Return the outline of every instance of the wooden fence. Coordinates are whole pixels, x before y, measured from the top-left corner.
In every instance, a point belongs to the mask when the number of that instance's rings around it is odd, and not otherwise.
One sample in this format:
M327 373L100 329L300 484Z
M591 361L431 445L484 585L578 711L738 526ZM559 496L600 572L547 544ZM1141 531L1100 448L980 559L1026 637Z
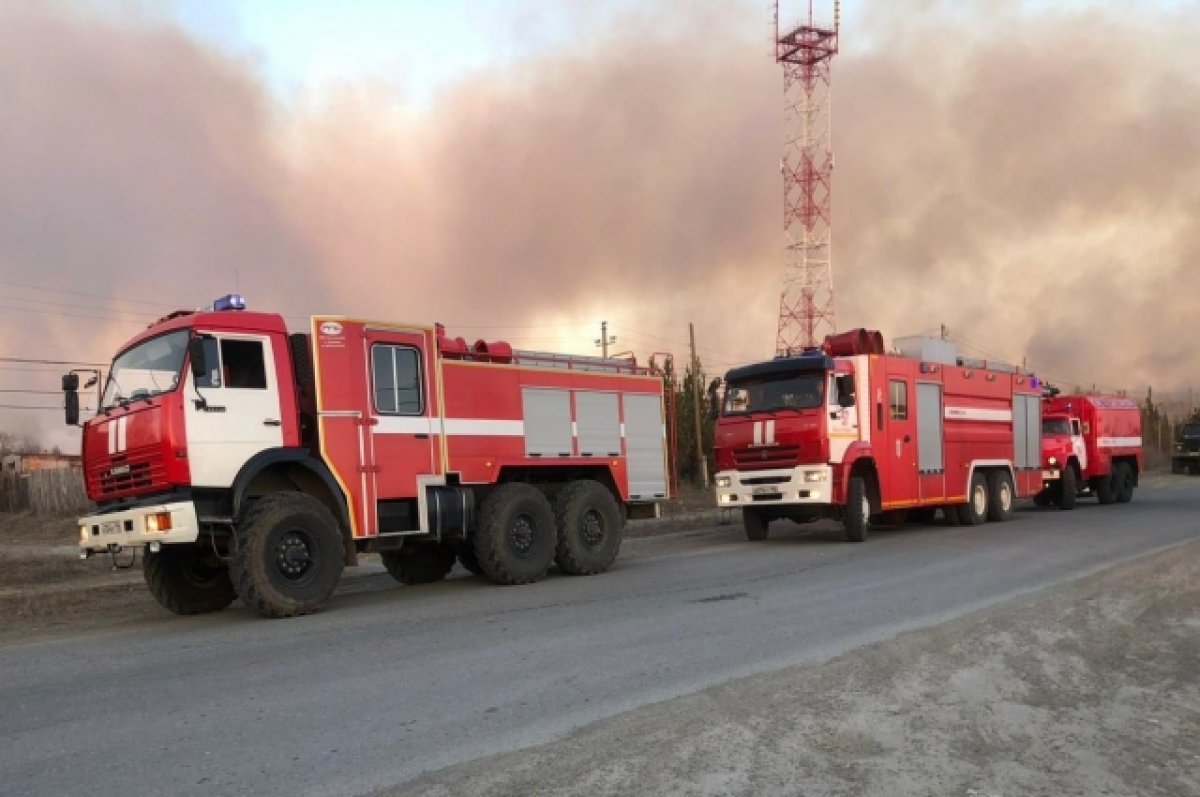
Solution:
M92 506L86 495L81 467L24 472L6 471L0 472L0 511L11 512L30 510L40 514L70 515L84 512Z

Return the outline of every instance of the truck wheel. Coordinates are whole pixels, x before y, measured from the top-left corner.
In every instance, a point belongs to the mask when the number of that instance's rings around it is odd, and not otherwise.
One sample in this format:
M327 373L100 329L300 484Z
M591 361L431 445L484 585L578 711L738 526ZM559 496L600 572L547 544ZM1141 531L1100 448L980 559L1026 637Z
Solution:
M228 570L209 547L201 545L180 545L164 545L157 554L146 548L143 558L143 574L150 592L163 607L177 614L188 615L219 611L229 606L236 597Z
M466 571L474 575L482 575L483 571L475 554L471 542L467 541L457 552L457 557L458 561Z
M769 538L769 527L770 521L766 519L762 512L757 509L747 508L743 508L742 513L743 525L746 536L749 541L763 541Z
M988 520L997 522L1009 520L1013 515L1014 489L1011 475L1007 471L997 470L990 473L987 480L988 490Z
M1059 507L1063 510L1073 510L1075 506L1078 489L1075 468L1069 464L1062 468L1058 488Z
M1134 491L1134 475L1132 467L1126 462L1118 462L1113 471L1114 486L1114 495L1116 503L1129 503L1132 499Z
M230 565L230 576L240 599L264 617L285 617L309 614L320 610L334 592L343 569L344 553L342 533L337 522L326 506L313 497L298 492L277 492L257 500L247 510L238 525L237 546Z
M845 539L849 542L863 542L867 539L870 511L870 506L867 494L865 480L860 476L855 476L850 478L848 485L845 513L843 522Z
M434 544L418 544L410 548L406 546L399 551L385 551L380 554L383 563L390 575L402 584L413 585L431 583L443 580L453 567L455 559L454 553Z
M571 575L592 575L606 571L616 558L622 541L623 513L612 493L600 483L592 480L570 482L557 496L554 507L557 530L557 542L554 559L560 570Z
M979 525L987 520L989 512L989 502L987 478L984 473L976 472L972 477L968 494L968 502L964 508L960 508L960 519L964 525Z
M513 585L534 582L543 578L554 556L557 539L553 510L543 493L528 484L514 482L501 485L488 496L481 508L479 527L473 538L474 553L485 576L497 584Z
M1114 473L1107 474L1109 475L1095 477L1090 481L1090 485L1098 500L1101 505L1113 504L1116 500L1116 495Z

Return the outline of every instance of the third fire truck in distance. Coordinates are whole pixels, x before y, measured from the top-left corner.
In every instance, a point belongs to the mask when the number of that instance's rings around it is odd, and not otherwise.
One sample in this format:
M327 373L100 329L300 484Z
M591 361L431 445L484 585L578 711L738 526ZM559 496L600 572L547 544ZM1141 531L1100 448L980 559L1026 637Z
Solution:
M882 516L893 523L910 513L927 520L940 508L949 523L977 524L1010 517L1015 497L1030 497L1041 489L1041 387L1036 377L1017 367L959 358L951 341L921 337L896 340L897 353L886 353L878 331L857 330L827 338L822 349L736 368L727 373L719 410L715 428L716 497L719 508L741 509L746 535L751 540L766 539L771 521L785 518L800 522L830 517L842 520L848 541L865 540L870 518Z
M202 311L173 313L155 322L116 352L95 416L83 424L82 454L88 493L98 510L79 521L82 553L143 551L146 582L157 600L172 611L189 614L223 609L237 597L263 615L284 616L315 612L331 597L342 570L364 552L378 552L391 575L407 584L443 579L458 558L466 568L506 585L537 581L553 562L566 574L602 573L616 559L625 518L653 516L668 493L663 381L631 360L516 351L507 344L446 337L439 326L316 316L307 332L289 333L280 315L245 310L241 297L229 296ZM78 374L64 376L69 424L78 421Z
M1073 509L1078 495L1094 495L1101 504L1130 502L1144 467L1141 430L1141 413L1137 403L1125 397L1102 395L1059 395L1055 393L1044 400L1042 428L1043 444L1043 489L1034 499L1040 506L1056 505L1064 509Z

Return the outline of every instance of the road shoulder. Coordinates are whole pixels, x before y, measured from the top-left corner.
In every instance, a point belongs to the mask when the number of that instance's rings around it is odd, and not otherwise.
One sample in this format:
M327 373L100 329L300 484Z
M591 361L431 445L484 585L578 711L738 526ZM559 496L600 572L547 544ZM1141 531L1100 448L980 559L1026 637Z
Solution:
M815 667L796 667L737 681L638 709L580 729L558 741L449 768L379 794L797 794L915 795L920 794L1200 794L1200 640L1200 543L1188 543L1075 581L859 649Z

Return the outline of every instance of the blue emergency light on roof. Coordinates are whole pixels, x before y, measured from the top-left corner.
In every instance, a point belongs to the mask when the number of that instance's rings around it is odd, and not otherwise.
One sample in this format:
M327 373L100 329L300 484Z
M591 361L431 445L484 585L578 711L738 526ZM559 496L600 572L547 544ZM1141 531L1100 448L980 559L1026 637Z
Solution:
M244 298L238 294L229 294L214 300L212 307L213 311L240 310L244 310L246 306Z

